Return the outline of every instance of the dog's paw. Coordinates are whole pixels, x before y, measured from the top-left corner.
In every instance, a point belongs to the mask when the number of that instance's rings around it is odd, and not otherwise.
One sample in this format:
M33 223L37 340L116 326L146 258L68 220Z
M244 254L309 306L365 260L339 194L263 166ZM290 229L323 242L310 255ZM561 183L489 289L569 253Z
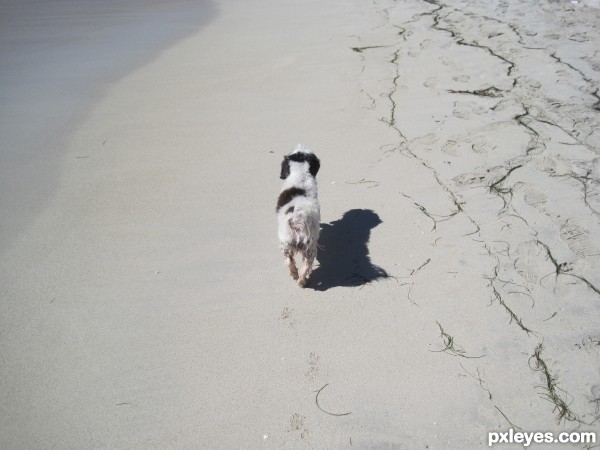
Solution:
M298 279L298 285L303 288L306 286L307 282L307 280L303 278L299 278L301 279Z

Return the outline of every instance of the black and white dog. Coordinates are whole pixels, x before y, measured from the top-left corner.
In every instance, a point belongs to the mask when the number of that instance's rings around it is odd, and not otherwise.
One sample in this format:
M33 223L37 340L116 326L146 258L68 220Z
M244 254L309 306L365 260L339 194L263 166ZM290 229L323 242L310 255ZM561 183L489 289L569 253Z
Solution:
M305 287L317 253L317 246L320 229L320 210L316 177L320 167L320 162L313 152L299 144L289 155L285 156L281 166L281 173L280 178L284 180L277 204L276 210L278 218L278 235L281 249L285 258L285 263L288 267L291 275L301 287ZM302 256L303 264L298 272L295 262L295 255L299 252Z

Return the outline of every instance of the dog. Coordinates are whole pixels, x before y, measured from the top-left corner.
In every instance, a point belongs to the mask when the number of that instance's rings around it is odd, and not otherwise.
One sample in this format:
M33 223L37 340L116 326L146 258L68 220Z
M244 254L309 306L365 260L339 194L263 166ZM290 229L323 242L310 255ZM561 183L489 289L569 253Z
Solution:
M276 209L278 220L278 235L281 250L284 256L284 263L289 269L290 274L300 287L305 287L313 267L317 252L318 239L320 231L320 209L316 176L320 168L320 161L313 152L302 145L298 145L291 153L285 156L282 162L280 178L284 180L280 194L278 198ZM297 253L301 254L303 263L299 271L296 266L295 257Z

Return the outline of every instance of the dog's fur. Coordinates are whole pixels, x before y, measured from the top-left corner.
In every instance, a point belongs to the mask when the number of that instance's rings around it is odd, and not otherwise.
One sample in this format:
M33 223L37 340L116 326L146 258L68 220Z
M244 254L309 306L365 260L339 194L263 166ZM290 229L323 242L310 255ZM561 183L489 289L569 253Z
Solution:
M289 155L285 156L281 166L280 178L284 180L277 204L276 210L278 218L278 235L282 252L291 275L301 287L305 287L317 254L317 246L320 229L320 210L316 178L317 173L320 167L320 161L313 152L299 144ZM300 252L304 263L298 272L295 262L295 254Z

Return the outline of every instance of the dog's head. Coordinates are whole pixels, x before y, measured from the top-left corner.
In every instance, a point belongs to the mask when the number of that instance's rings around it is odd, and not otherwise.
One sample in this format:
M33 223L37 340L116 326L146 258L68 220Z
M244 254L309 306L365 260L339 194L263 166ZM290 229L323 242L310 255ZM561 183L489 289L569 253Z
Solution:
M320 161L312 151L300 145L298 145L294 151L288 155L286 155L282 161L280 179L286 179L290 174L293 166L302 167L304 171L308 167L308 172L315 178L320 168ZM299 164L292 164L297 163Z

